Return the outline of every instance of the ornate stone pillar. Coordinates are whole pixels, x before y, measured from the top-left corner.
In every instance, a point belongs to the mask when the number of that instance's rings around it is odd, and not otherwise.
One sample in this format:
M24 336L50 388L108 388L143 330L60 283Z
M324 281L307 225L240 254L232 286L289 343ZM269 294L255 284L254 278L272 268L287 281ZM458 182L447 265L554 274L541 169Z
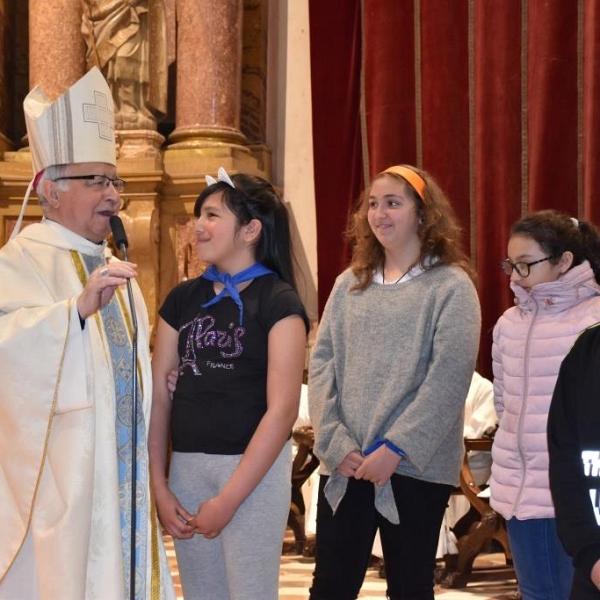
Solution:
M167 172L178 172L178 164L185 164L185 168L189 174L189 159L193 160L195 168L203 173L215 173L219 166L234 170L263 173L247 145L247 139L240 130L242 82L242 49L244 4L243 0L177 0L177 67L176 126L169 138L169 145L165 156Z
M81 34L81 0L29 0L29 77L30 89L41 83L43 90L52 100L57 97L84 75L85 46Z
M243 2L239 0L177 0L178 27L177 34L177 67L176 128L170 137L173 147L196 147L212 143L216 141L235 144L245 144L245 139L240 130Z

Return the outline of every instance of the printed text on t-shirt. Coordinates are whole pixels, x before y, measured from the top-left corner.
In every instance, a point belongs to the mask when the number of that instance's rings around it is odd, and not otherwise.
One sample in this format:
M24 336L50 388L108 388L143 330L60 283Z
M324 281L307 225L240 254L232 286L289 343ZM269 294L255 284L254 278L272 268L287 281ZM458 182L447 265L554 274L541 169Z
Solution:
M185 352L181 359L179 370L180 376L188 366L195 375L202 375L199 366L199 355L203 349L218 348L220 357L227 359L239 357L243 352L243 346L241 340L245 333L245 328L237 325L231 321L229 325L229 331L220 330L215 328L215 318L209 315L197 317L182 326L179 331L180 335L187 330ZM206 361L207 366L214 368L224 368L221 363Z

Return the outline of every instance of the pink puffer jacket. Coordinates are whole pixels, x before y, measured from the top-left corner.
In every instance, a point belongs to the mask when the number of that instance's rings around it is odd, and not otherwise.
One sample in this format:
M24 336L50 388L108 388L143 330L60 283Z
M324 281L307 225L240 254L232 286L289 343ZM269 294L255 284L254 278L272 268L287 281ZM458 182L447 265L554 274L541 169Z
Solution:
M518 286L511 284L517 306L508 309L501 317L494 328L492 354L493 361L495 405L499 420L492 451L491 506L505 518L516 517L520 519L554 518L554 510L548 480L547 417L550 403L561 362L582 330L600 320L600 286L596 283L590 264L586 261L567 272L556 281L537 285L529 292Z

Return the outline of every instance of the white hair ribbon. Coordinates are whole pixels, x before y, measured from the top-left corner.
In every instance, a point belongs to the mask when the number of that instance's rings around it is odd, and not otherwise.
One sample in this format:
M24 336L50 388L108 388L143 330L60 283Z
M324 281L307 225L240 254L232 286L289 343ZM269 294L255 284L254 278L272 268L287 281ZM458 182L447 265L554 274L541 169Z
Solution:
M224 168L220 167L218 170L218 181L223 182L227 184L231 187L235 189L235 186ZM205 178L207 185L213 185L217 183L217 180L213 177L209 175L206 175Z
M576 228L579 228L579 223L578 219L571 217L571 220L573 224Z

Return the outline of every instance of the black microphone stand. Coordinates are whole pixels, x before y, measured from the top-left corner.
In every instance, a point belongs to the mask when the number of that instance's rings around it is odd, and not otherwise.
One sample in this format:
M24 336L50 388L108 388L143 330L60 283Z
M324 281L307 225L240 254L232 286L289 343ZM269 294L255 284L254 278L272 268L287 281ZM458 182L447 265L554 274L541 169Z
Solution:
M137 481L137 433L138 411L138 389L137 362L138 346L137 348L138 327L131 280L127 279L127 290L129 302L131 310L132 326L132 389L131 442L132 446L131 455L131 521L130 544L130 596L131 600L135 600L136 564L136 526L137 512L136 503ZM125 243L122 241L119 247L123 255L124 261L129 261Z
M131 280L127 279L127 289L132 321L132 393L131 438L132 447L131 456L131 520L130 543L130 599L135 600L136 566L136 530L137 510L136 506L137 478L137 432L138 410L138 388L137 359L138 349L137 345L138 327ZM125 261L129 261L127 251L127 239L120 217L111 217L111 226L116 245L120 250Z

